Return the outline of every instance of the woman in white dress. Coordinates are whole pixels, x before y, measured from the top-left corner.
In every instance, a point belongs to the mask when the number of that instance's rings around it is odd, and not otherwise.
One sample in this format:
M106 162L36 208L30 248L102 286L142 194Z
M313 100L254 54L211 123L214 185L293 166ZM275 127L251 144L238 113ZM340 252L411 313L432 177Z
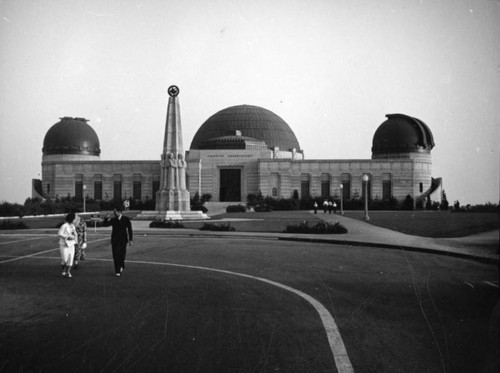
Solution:
M75 213L69 213L65 219L66 222L61 226L58 233L62 267L62 276L68 278L72 277L71 272L75 251L75 244L77 241L77 234L76 229L73 223L75 219Z

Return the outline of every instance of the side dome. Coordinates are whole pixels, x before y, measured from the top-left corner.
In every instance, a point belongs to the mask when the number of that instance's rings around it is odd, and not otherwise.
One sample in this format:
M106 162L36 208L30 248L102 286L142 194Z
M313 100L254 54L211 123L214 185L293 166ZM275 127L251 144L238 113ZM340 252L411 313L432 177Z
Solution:
M190 149L207 149L210 145L210 140L223 137L230 133L240 132L242 136L256 140L263 141L269 149L273 149L278 146L280 150L287 151L294 149L300 151L300 145L295 135L287 123L280 117L274 113L266 109L257 106L245 105L239 105L226 108L216 113L207 119L201 126L196 133L191 144Z
M372 149L372 158L384 158L390 156L400 156L404 154L415 153L420 153L429 154L435 144L432 133L427 125L419 119L402 114L387 114L386 116L388 119L379 126L374 135Z
M101 151L98 136L91 126L87 124L88 120L83 118L62 117L60 121L52 126L45 135L42 151L44 156L51 155L59 155L63 154L80 155L99 156Z

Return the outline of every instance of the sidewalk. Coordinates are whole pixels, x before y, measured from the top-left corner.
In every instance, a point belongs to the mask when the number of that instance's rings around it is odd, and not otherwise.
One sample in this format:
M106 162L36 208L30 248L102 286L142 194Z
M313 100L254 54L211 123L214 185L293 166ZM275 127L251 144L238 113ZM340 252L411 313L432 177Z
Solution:
M498 251L499 245L500 230L492 231L459 238L435 238L414 236L375 226L360 220L346 217L339 214L317 214L316 216L330 223L338 222L348 228L348 234L328 234L324 235L308 234L237 232L223 232L201 231L193 229L161 229L149 228L149 221L132 220L133 228L136 233L167 234L174 236L213 237L228 237L263 238L336 244L387 248L392 249L400 249L475 259L487 262L499 263L499 255Z

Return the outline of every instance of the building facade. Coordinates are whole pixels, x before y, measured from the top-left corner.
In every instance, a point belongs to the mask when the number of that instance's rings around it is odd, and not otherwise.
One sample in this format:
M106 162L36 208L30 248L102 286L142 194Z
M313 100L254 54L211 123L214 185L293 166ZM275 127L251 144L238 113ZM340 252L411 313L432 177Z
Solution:
M290 198L295 192L301 197L337 198L341 196L345 199L360 198L364 195L363 175L368 175L367 189L369 198L386 199L395 198L401 201L410 195L414 200L428 196L437 188L432 181L431 149L435 146L432 133L425 123L418 119L402 114L390 114L374 133L371 159L327 160L306 160L297 138L289 125L280 117L268 110L256 106L240 105L224 109L214 114L202 124L193 138L190 148L186 153L186 180L189 193L210 194L214 202L245 202L247 195L260 193L277 198ZM44 139L42 162L42 180L34 182L33 197L52 198L73 197L107 201L129 199L145 201L154 199L160 186L160 160L130 161L106 161L100 159L100 143L96 133L84 118L63 117L49 129Z

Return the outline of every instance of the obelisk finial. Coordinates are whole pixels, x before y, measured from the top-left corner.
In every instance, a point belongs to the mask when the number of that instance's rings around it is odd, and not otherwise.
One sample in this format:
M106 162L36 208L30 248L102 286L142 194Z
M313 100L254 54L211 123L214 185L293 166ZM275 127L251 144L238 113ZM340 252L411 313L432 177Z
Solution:
M180 91L178 87L175 85L171 85L168 89L167 91L170 97L177 97Z

